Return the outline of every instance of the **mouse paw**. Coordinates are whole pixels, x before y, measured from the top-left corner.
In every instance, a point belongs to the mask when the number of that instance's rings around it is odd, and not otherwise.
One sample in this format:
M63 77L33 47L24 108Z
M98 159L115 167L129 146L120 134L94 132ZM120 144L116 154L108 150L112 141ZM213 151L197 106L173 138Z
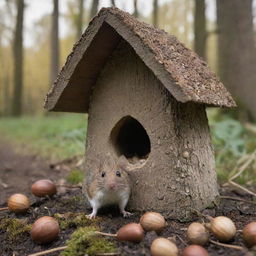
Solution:
M122 211L123 216L124 218L128 218L132 216L134 214L126 211Z
M92 212L91 214L87 215L86 215L89 219L93 219L96 218L96 214Z

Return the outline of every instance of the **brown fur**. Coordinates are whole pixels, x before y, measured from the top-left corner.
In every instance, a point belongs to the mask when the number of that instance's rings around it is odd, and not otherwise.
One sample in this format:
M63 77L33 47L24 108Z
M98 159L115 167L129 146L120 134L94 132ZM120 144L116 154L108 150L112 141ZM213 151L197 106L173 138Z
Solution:
M127 171L126 161L124 157L120 157L118 160L113 158L109 153L105 156L100 156L89 164L93 170L93 175L87 178L85 182L85 189L89 198L93 198L97 191L107 189L110 184L115 184L118 190L126 189L130 189L131 185L130 184L130 180ZM121 173L121 177L116 176L116 171L119 171ZM102 177L102 172L105 172L105 177Z

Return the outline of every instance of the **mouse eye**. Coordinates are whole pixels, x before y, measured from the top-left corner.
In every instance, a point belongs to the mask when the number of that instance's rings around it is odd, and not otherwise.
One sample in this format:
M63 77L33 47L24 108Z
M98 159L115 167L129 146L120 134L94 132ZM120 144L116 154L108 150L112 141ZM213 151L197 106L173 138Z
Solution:
M116 176L121 177L121 175L120 171L116 171Z
M101 177L105 177L106 173L105 175L105 172L102 172Z

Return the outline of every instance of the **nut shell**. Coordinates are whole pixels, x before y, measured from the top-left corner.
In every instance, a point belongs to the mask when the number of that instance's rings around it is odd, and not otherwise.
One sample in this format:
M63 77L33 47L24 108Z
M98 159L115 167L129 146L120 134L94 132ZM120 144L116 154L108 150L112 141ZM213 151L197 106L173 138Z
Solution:
M117 239L120 241L126 241L138 243L144 238L144 231L140 224L134 223L129 223L120 228L117 233Z
M243 232L243 238L246 244L250 247L255 246L256 244L256 222L252 222L248 224L244 227Z
M60 228L59 230L59 225L56 219L53 218L48 216L44 216L35 221L33 225L32 224L31 232L30 232L32 240L39 244L45 244L51 242L57 238L59 234Z
M229 241L233 239L236 233L236 228L234 223L230 218L223 216L218 216L211 221L211 230L215 236L219 241L225 242Z
M22 213L26 212L29 208L30 206L30 202L27 196L26 196L22 194L12 194L14 195L10 196L7 202L8 207L10 211L17 213Z
M51 196L55 194L56 194L57 190L55 185L51 180L43 179L44 180L39 180L34 183L31 187L31 190L34 195L38 197Z
M151 254L153 256L178 256L178 249L176 245L176 244L165 238L156 238L152 243L150 248Z
M140 223L142 227L145 231L153 231L160 232L165 228L166 224L166 222L164 218L160 213L154 212L146 212L140 219Z
M209 256L208 252L201 246L197 245L191 245L187 247L183 250L182 256Z
M196 222L194 222L189 225L187 232L188 239L191 244L204 245L208 242L209 238L209 234L207 230L206 229L203 224Z

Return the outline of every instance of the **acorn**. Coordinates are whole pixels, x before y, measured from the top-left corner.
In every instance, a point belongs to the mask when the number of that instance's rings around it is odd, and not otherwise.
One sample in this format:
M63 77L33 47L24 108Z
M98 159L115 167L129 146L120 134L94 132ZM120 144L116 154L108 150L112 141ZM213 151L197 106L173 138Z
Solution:
M58 221L52 217L46 216L45 216L36 220L32 226L31 231L32 232L30 232L32 240L39 244L44 244L49 243L56 239L58 237L60 230Z
M16 193L18 194L12 194L14 195L10 196L7 202L8 207L10 211L17 213L22 213L26 212L29 208L30 206L30 202L27 196L23 195L24 194L20 194Z
M140 219L140 223L142 227L145 231L156 231L157 233L162 231L166 226L166 222L164 217L159 213L155 212L146 212Z
M208 252L201 246L197 245L191 245L187 247L183 250L182 256L209 256Z
M209 234L204 225L200 223L194 222L189 225L187 232L188 239L191 244L202 245L204 245L208 242L209 238Z
M153 256L178 256L178 249L176 245L176 244L165 238L156 238L152 243L150 248L151 254Z
M256 244L256 222L252 222L248 224L244 227L243 232L243 238L245 242L248 246L249 247L255 246Z
M129 223L120 228L117 233L116 236L119 241L126 241L138 243L144 238L144 231L140 224L134 223Z
M219 216L214 218L211 220L210 228L213 233L218 240L224 242L225 242L229 241L233 239L236 233L236 228L234 223L230 218L223 216Z
M34 195L38 197L52 196L52 195L56 194L57 190L55 184L50 180L44 179L36 181L31 187L31 190Z

